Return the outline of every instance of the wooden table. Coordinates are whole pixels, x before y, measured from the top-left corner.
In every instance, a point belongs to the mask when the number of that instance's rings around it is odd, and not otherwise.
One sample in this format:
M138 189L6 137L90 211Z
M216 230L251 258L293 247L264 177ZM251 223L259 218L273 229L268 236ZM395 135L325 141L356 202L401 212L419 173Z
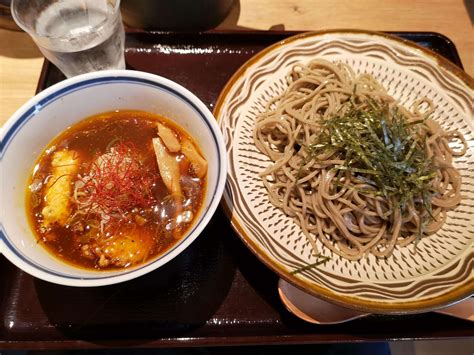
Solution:
M474 76L473 54L474 50L474 2L470 0L362 0L352 1L336 0L328 1L306 0L239 0L218 29L228 29L251 28L257 29L314 30L345 28L387 31L429 31L442 33L451 39L457 48L466 71L469 75ZM43 61L43 57L31 39L24 33L0 29L0 126L16 110L34 94Z

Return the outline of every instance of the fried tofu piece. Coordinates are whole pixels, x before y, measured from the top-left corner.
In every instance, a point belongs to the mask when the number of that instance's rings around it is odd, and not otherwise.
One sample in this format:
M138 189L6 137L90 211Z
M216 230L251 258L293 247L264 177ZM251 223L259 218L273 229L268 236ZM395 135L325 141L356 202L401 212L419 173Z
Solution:
M42 210L43 220L42 226L46 228L56 223L63 226L65 225L70 214L70 207L72 191L72 182L78 170L79 162L77 158L77 154L73 151L66 150L62 150L53 153L51 165L52 167L52 175L49 179L46 188L47 189L44 200L44 206Z
M207 172L208 165L207 160L203 158L193 144L189 140L185 139L182 142L182 152L185 156L191 163L191 165L197 177L201 178L205 176Z

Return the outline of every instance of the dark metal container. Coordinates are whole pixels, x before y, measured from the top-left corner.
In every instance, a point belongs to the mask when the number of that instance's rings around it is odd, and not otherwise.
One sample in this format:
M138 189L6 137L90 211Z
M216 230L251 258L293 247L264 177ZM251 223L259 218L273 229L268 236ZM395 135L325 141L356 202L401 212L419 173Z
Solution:
M129 27L150 30L183 31L198 30L205 30L210 29L218 25L228 14L235 0L122 0L121 4L122 16L124 23Z

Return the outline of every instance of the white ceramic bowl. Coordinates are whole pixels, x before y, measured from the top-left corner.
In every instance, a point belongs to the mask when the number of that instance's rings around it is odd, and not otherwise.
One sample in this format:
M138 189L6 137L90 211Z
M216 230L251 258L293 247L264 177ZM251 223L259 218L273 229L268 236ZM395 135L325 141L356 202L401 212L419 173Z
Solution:
M35 277L58 284L73 286L100 286L126 281L145 274L163 265L178 255L196 239L211 218L220 201L225 184L227 163L224 144L220 130L212 114L196 96L181 86L167 79L154 75L137 71L114 70L85 74L61 82L45 90L33 98L18 110L7 122L0 133L0 252L15 265ZM85 118L98 113L121 109L141 110L160 114L176 122L191 134L200 146L209 163L207 189L202 209L200 214L186 235L174 247L158 258L135 268L116 271L100 271L86 270L69 265L54 257L42 247L38 246L27 219L25 208L25 194L28 179L35 161L49 142L68 127Z

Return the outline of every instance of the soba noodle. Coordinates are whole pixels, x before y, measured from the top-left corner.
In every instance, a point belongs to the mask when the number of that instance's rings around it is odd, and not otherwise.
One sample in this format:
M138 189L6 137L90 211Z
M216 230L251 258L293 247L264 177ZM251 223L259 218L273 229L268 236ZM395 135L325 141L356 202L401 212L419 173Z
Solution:
M257 118L253 134L256 147L274 162L260 174L271 203L295 220L313 247L315 255L321 255L316 244L317 239L334 253L350 260L359 260L370 252L377 257L389 257L396 246L405 246L440 229L446 219L446 212L459 204L461 177L452 164L453 156L463 155L468 147L463 137L458 131L445 131L429 117L434 110L432 102L426 98L415 101L411 112L398 104L372 76L365 74L357 76L349 66L315 59L306 65L300 64L294 66L286 78L288 86L283 94L270 100L265 109ZM448 144L454 141L463 147L455 150Z

